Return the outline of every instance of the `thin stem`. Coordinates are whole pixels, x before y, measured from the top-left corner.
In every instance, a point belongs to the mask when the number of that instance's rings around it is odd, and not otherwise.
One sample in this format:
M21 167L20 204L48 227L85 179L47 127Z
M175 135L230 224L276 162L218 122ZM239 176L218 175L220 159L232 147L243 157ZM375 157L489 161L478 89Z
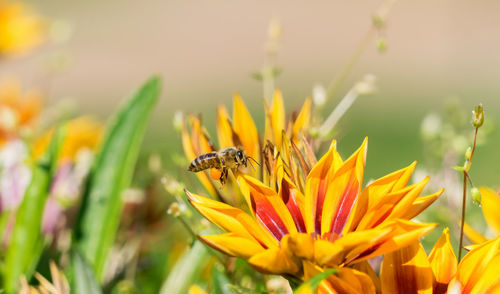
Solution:
M466 173L464 170L463 185L463 190L462 209L461 224L460 239L458 251L458 261L462 260L461 259L461 255L463 240L463 235L465 219L466 198L466 194L467 178Z

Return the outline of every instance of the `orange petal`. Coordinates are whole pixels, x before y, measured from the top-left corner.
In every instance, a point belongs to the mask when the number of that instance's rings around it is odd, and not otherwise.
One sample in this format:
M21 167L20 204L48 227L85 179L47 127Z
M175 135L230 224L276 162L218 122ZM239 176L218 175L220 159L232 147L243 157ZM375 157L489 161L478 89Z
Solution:
M295 234L291 235L291 234L285 236L281 241L281 246L286 253L290 256L294 256L310 260L314 258L314 242L313 238L310 234L306 234L302 233L303 234Z
M324 199L329 183L329 175L333 176L335 170L341 166L343 162L339 154L336 152L335 141L333 141L328 151L317 163L312 169L308 175L306 180L305 197L305 216L306 228L308 233L315 233L313 232L321 233L321 218Z
M351 268L340 267L338 273L328 276L328 282L330 282L334 290L338 293L343 293L347 294L356 293L362 294L369 293L376 293L375 287L370 277L366 274Z
M267 248L275 246L278 246L278 241L270 235L270 233L260 227L251 216L241 210L220 202L212 200L208 198L193 194L186 190L187 195L191 204L204 216L210 221L224 230L233 233L238 236L258 241L262 245Z
M403 220L397 220L392 223L389 223L383 226L392 227L393 231L386 236L386 240L382 243L374 250L373 249L364 254L355 261L357 262L371 258L377 256L386 254L397 250L407 246L412 243L418 240L418 239L432 230L437 226L437 224L417 223L409 221Z
M412 204L408 211L404 214L402 218L407 219L411 219L415 217L428 207L436 200L439 198L444 191L444 189L442 189L437 192L433 194L430 195L417 198Z
M243 101L239 94L234 94L233 117L233 129L240 139L247 154L258 162L260 162L260 151L258 134L257 129L254 122Z
M242 237L234 233L225 233L227 234L204 236L200 236L200 239L207 244L212 247L231 256L233 256L246 259L265 250L258 242L253 239Z
M481 207L486 220L488 224L490 229L497 235L495 236L500 236L500 218L499 214L500 208L500 196L496 192L491 189L484 187L480 187L481 199Z
M292 137L293 143L297 144L296 145L300 143L299 137L302 132L306 129L308 128L309 124L311 109L311 98L307 98L304 103L301 110L294 123L293 122Z
M262 225L279 240L286 234L294 234L298 232L293 219L287 207L280 196L274 191L256 179L246 175L240 175L238 178L238 182L242 193L247 200L249 206L258 222Z
M374 284L376 291L376 293L381 293L381 282L377 274L373 269L367 260L359 263L352 265L352 269L353 268L368 275L371 279L373 284Z
M478 281L474 286L470 293L476 294L485 293L500 293L500 276L499 272L500 258L500 254L497 254L487 265Z
M360 190L364 171L367 146L367 139L366 137L360 148L348 159L343 163L335 173L331 182L329 181L322 211L321 222L321 235L332 233L334 235L338 236L342 233Z
M381 266L381 271L382 293L426 293L433 294L433 275L432 270L427 258L425 251L417 240L408 246L386 255Z
M298 232L303 233L307 232L305 227L304 218L304 197L300 191L293 185L286 175L283 175L281 179L281 183L278 194L285 204L292 217Z
M248 260L248 263L261 272L268 274L295 274L299 271L299 267L293 261L285 252L282 248L273 248L264 251L253 256Z
M216 126L219 145L221 149L223 148L235 146L235 144L233 141L233 132L232 127L229 121L229 115L227 109L223 106L219 106L217 109Z
M282 94L280 90L275 90L274 94L271 108L269 113L267 114L270 118L271 127L275 145L279 150L281 149L282 133L285 127L285 113L283 99Z
M385 201L386 195L396 190L401 190L407 183L415 167L416 163L415 161L409 166L407 167L392 173L374 181L367 186L361 193L359 197L353 212L351 218L347 231L354 231L359 224L362 218L366 215L367 211L376 211L375 207L379 206L381 202ZM376 214L380 216L380 213ZM366 223L369 220L365 220Z
M449 228L445 228L441 236L434 246L429 256L429 261L431 265L434 275L436 283L434 287L434 293L445 293L447 288L448 284L456 273L457 269L457 260L450 242Z
M472 290L484 274L489 265L500 255L500 237L481 244L475 247L474 249L464 256L458 267L456 278L463 286L462 293L470 293ZM496 271L498 274L498 263L496 263Z
M322 268L309 261L305 260L302 261L304 275L303 280L308 280L320 273L324 271L323 270ZM331 284L326 280L322 280L324 281L321 281L317 289L316 293L321 294L337 294L338 292L334 290Z

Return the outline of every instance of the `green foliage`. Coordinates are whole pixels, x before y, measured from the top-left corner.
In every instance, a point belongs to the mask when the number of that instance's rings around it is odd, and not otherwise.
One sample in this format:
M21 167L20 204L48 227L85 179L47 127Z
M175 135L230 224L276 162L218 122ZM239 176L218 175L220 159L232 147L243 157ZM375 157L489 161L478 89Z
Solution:
M72 290L77 294L84 294L89 293L98 294L102 293L98 282L92 268L81 255L81 254L76 251L72 255L71 262L72 260L73 276L73 281Z
M153 77L144 84L140 89L117 114L113 122L109 126L101 149L89 178L83 199L74 239L83 256L92 266L98 279L101 280L107 255L114 241L119 224L123 205L121 195L123 191L130 183L149 116L158 99L160 90L160 82L157 77Z
M223 269L222 270L217 264L212 267L211 285L211 293L214 294L231 294L232 292L230 289L231 282L230 282Z
M59 151L64 140L65 127L61 127L56 130L48 149L42 158L32 168L32 179L26 191L22 202L16 214L16 220L12 232L12 236L6 254L4 273L4 286L7 293L16 293L20 278L24 274L28 279L32 274L37 264L44 246L44 242L41 232L41 225L43 214L43 209L46 200L49 194L51 180L56 168Z
M199 278L210 257L210 254L205 245L200 242L202 241L196 241L193 246L186 251L180 258L172 270L164 284L162 286L160 293L163 294L182 294L187 293L190 286L196 282Z

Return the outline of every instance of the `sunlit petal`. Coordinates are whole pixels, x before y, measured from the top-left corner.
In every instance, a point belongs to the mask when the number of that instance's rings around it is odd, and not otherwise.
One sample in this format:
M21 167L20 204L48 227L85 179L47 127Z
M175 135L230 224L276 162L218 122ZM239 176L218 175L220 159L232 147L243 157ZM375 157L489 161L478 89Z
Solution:
M473 243L478 244L485 242L488 240L484 235L475 230L470 226L466 223L464 225L464 233Z
M481 207L483 211L484 216L488 224L491 229L496 235L496 236L500 236L500 217L499 213L500 209L500 196L496 192L491 189L484 187L480 187L481 199Z
M443 293L446 291L448 284L453 277L456 273L457 269L457 260L450 242L449 228L445 228L440 238L436 243L433 248L429 256L429 261L431 265L434 275L436 283L434 287L434 293Z
M386 255L381 266L381 271L382 293L409 293L433 293L433 275L432 270L426 255L425 251L418 241L416 241L405 247Z
M296 256L300 258L304 258L310 260L314 259L314 251L310 249L314 248L314 239L310 234L306 234L302 233L303 234L298 234L286 235L281 241L281 246L286 253L290 256Z
M432 204L436 200L441 196L444 191L444 189L442 189L437 192L430 195L420 197L415 200L414 201L409 209L403 214L402 218L405 219L411 219L418 215L424 210Z
M375 287L372 282L370 277L364 273L351 268L342 267L338 269L338 273L329 276L328 280L337 293L346 293L344 294L356 293L363 294L376 293Z
M258 270L264 273L273 274L294 274L299 271L299 267L293 261L285 252L282 248L271 248L253 256L248 260L248 263Z
M254 122L243 101L239 94L234 94L233 117L233 129L240 139L247 154L259 162L260 160L260 151L258 134L257 129Z
M219 145L220 149L237 145L233 141L233 132L232 127L229 120L230 118L227 109L223 106L219 106L217 109L216 126Z
M310 118L311 108L311 104L312 100L309 98L307 98L304 103L301 110L294 123L293 122L292 137L293 143L298 144L299 144L300 140L300 136L302 132L308 128Z
M258 242L253 239L242 237L237 234L233 233L228 233L224 234L205 236L200 236L200 239L212 247L225 253L229 255L238 257L243 258L248 258L252 256L265 250Z

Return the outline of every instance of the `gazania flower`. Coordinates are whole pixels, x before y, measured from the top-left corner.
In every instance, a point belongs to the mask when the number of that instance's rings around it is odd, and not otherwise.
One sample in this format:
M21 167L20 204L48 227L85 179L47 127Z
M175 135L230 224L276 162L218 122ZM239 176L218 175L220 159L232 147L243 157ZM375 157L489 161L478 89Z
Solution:
M383 293L460 293L464 294L473 293L498 293L500 289L500 276L498 272L498 265L500 261L500 237L471 247L471 251L466 255L458 265L449 240L449 230L445 229L442 236L435 245L428 257L419 242L415 242L408 246L386 256L383 261L381 273L382 289Z
M289 166L279 157L274 161L277 187L267 185L252 176L237 174L237 183L251 211L250 215L235 207L185 191L192 205L209 220L224 230L225 234L199 237L207 244L229 255L244 258L256 269L265 273L288 275L304 281L327 268L338 268L338 273L321 284L322 289L344 293L367 293L375 291L374 282L376 278L366 260L407 246L434 228L435 224L422 224L409 221L439 197L443 190L423 198L419 196L428 180L427 178L414 185L406 186L414 169L414 164L374 181L363 190L362 183L367 145L366 139L359 149L345 162L337 152L333 141L329 150L302 179L291 180L287 171ZM282 145L288 145L284 135ZM303 188L295 183L305 182ZM290 165L294 159L288 158Z
M499 237L500 235L500 216L497 214L500 209L500 195L493 190L489 188L485 187L480 187L481 199L481 208L483 212L484 217L488 226L490 230L494 236ZM488 240L488 238L475 230L471 226L467 225L464 228L464 232L471 241L477 244L482 243Z
M2 56L11 56L20 55L25 53L41 43L45 37L46 25L45 21L38 15L32 11L22 3L17 1L0 0L0 59Z

